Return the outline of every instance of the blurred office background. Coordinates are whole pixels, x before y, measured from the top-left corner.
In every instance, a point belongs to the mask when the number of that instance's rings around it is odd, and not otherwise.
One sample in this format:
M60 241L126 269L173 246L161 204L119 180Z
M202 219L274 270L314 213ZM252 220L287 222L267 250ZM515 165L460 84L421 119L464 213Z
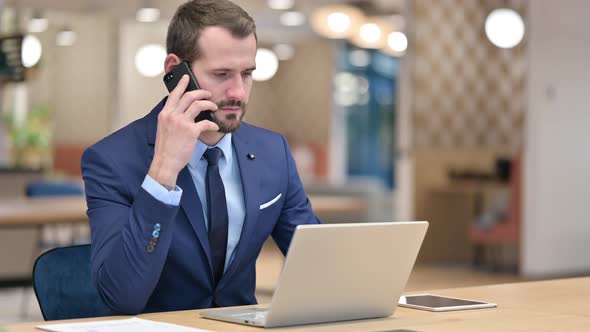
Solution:
M590 157L585 153L590 119L587 112L590 47L587 18L590 3L582 0L551 1L503 0L370 0L364 1L312 0L237 0L257 21L259 46L256 81L245 121L280 132L287 137L307 191L323 207L317 213L324 222L347 222L429 220L430 227L407 290L420 290L586 274L590 272L588 210L584 197L590 197ZM85 148L115 130L146 114L167 93L162 82L166 28L180 0L0 0L0 199L0 213L15 200L32 199L32 184L81 186L79 158ZM86 224L33 227L6 226L0 222L0 312L0 323L41 319L28 283L34 258L47 247L89 241ZM269 300L283 260L270 242L259 260L259 301Z

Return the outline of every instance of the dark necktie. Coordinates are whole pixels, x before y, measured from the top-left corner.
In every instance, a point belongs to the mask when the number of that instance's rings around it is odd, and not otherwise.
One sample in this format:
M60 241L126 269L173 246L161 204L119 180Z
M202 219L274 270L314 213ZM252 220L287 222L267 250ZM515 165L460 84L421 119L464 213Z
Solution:
M208 234L214 276L216 284L221 279L224 269L226 254L228 231L228 217L227 206L224 187L219 171L218 163L222 154L222 150L218 148L207 149L204 155L208 163L206 174L206 189L207 195L209 231Z

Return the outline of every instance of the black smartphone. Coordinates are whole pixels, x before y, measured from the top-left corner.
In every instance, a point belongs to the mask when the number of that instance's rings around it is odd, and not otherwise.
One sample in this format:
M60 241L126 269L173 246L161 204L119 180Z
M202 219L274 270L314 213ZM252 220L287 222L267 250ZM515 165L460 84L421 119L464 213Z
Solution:
M164 75L163 80L169 92L173 91L180 80L185 74L189 76L189 83L185 92L200 89L200 88L194 74L193 73L188 62L183 61L177 65L169 72ZM203 120L208 120L213 121L213 111L203 111L195 118L195 123Z

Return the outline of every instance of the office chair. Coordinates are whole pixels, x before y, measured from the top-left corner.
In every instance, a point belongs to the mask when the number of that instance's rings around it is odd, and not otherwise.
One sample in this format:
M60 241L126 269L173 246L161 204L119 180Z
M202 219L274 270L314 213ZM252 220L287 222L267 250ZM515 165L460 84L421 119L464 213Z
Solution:
M518 263L516 262L506 265L502 257L502 252L503 246L510 246L517 247L520 240L521 215L522 175L522 160L519 155L512 162L510 182L510 201L506 217L493 227L489 229L485 229L481 227L476 223L472 224L469 236L471 242L475 247L475 252L474 263L481 266L486 249L493 249L490 253L491 265L492 270L499 271L506 270L517 272L518 268Z
M61 196L78 196L83 194L81 186L76 183L70 182L57 182L51 181L41 180L39 181L35 181L27 184L25 188L25 193L27 197L38 197Z
M115 314L103 302L91 279L90 264L90 244L51 249L38 257L33 268L33 287L42 313L45 320L54 320L108 316Z

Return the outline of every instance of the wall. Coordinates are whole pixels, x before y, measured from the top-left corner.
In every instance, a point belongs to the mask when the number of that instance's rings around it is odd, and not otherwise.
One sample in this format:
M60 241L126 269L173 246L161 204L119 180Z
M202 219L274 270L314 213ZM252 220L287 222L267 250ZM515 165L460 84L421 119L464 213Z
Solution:
M491 172L494 167L494 159L498 156L512 156L521 149L524 114L526 107L526 39L518 46L509 50L497 48L488 41L484 32L485 18L491 10L501 7L513 8L522 15L526 14L526 0L501 1L495 0L446 0L436 1L418 0L412 2L411 13L412 21L410 33L411 53L410 85L412 92L411 110L413 139L411 156L414 161L416 219L424 218L428 203L428 191L434 187L448 184L447 173L449 167L464 168Z
M588 200L590 196L590 156L587 152L590 139L590 121L588 85L590 74L590 39L587 14L590 10L590 3L583 0L554 1L546 0L530 1L529 50L530 71L529 82L529 110L526 122L526 150L524 164L524 240L522 246L522 273L530 277L541 277L590 273L590 234Z
M258 125L281 132L295 143L307 143L328 144L332 107L331 99L332 95L332 77L334 70L334 53L335 46L331 41L315 39L309 39L295 44L295 55L292 59L280 62L279 70L274 78L268 81L255 83L250 104L251 112L247 115L247 120Z
M30 106L41 105L48 105L54 117L54 142L58 144L63 143L91 144L109 132L112 126L113 107L112 102L113 91L115 54L113 52L113 44L115 36L115 22L108 17L97 15L68 15L49 12L47 17L53 23L47 31L39 34L44 50L41 62L36 70L31 72L29 83ZM76 43L69 47L60 47L55 45L55 35L61 23L70 25L77 33Z
M143 44L159 44L165 47L167 23L161 22L150 24L144 24L129 20L125 20L120 23L119 32L119 37L117 50L118 54L117 85L118 86L116 99L118 112L115 117L115 128L117 129L133 121L146 115L163 97L167 95L167 91L162 81L163 74L152 78L148 78L140 75L136 69L134 59L137 51ZM164 64L162 62L161 66L163 71Z

